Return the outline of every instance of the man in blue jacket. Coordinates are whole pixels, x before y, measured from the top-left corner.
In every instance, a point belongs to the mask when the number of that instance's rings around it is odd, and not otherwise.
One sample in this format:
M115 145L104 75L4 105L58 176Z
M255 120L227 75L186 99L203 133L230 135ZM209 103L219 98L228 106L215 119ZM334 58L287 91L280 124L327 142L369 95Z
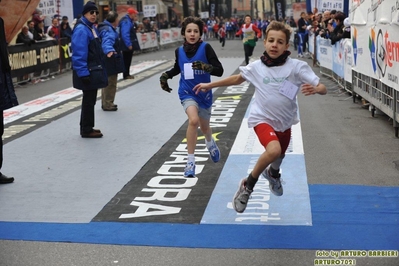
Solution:
M74 88L82 90L83 94L81 111L80 126L80 133L82 138L101 138L103 135L100 130L94 128L95 121L94 108L97 98L97 89L108 86L108 79L104 64L104 56L98 31L94 25L97 19L98 9L94 2L89 1L84 5L82 13L82 18L77 23L74 28L71 41L72 53L73 83Z
M120 40L119 35L115 28L118 23L118 15L115 11L110 11L107 15L105 20L97 26L102 40L102 46L104 53L106 56L105 63L108 76L108 86L102 89L102 109L105 111L117 111L117 106L114 102L117 88L117 77L118 73L122 73L124 70L124 65L122 52L120 46Z
M123 53L124 65L125 69L123 73L123 79L131 79L135 78L130 74L130 67L134 50L140 50L140 48L137 37L136 32L137 27L135 21L137 17L138 12L133 8L129 8L127 14L121 19L119 23L119 27L121 39L121 46Z

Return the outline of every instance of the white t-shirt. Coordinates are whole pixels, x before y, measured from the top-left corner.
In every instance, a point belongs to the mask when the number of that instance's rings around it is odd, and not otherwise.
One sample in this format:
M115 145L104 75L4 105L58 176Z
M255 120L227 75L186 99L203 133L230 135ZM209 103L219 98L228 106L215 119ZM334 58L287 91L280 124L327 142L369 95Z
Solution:
M299 122L297 111L298 107L296 97L297 93L301 90L298 89L302 84L310 84L314 86L318 85L320 79L313 71L307 63L297 59L287 58L286 62L283 66L268 67L259 60L257 60L245 66L240 67L241 75L244 79L251 83L255 86L255 94L248 120L248 127L254 127L261 123L266 123L272 126L275 131L282 132L288 129L294 124ZM281 93L282 87L292 90L297 87L298 91L291 93L291 97Z

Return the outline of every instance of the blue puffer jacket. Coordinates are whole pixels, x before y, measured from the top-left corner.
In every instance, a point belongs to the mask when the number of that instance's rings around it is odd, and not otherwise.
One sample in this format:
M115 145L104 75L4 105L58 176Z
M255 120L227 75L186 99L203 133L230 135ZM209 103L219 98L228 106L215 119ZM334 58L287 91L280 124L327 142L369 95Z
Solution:
M98 27L99 32L102 42L102 48L105 55L105 64L107 73L109 76L124 72L123 55L120 46L120 40L118 32L114 28L111 23L106 20L99 24ZM109 52L113 52L113 54L110 58L106 56Z
M123 51L127 51L129 46L133 46L133 50L140 50L140 48L137 37L136 30L137 29L136 25L129 16L130 15L126 15L120 20L119 25L119 27L121 39L121 48Z
M84 17L82 17L75 26L73 31L71 43L72 53L73 83L74 88L84 90L99 89L108 86L108 80L104 62L104 54L101 45L101 39L99 38L99 34L96 28ZM90 84L84 84L81 79L83 77L90 77Z

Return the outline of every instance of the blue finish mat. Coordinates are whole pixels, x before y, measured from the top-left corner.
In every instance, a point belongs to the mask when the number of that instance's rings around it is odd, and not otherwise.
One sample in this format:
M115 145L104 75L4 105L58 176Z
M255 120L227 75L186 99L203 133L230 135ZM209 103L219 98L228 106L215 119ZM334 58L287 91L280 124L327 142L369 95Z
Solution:
M371 250L399 250L399 187L376 187L352 185L310 185L309 189L312 209L313 225L309 226L242 225L189 224L92 222L85 224L33 223L0 222L0 238L11 240L44 241L131 245L181 247L212 248L253 248L316 249L348 249Z

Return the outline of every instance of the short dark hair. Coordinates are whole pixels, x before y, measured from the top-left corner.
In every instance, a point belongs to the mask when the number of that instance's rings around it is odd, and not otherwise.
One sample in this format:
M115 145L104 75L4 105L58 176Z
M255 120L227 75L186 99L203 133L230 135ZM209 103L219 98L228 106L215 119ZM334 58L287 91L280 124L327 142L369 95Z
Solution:
M202 36L203 32L204 23L200 18L196 17L188 16L190 17L187 17L183 20L181 30L181 35L183 36L185 35L185 31L187 27L188 24L193 23L199 26L200 36Z
M345 18L345 14L341 13L338 13L336 14L334 19L337 20L338 20L342 23L346 17Z
M107 21L111 23L114 23L116 20L118 16L118 15L115 11L111 11L107 14L106 19Z

